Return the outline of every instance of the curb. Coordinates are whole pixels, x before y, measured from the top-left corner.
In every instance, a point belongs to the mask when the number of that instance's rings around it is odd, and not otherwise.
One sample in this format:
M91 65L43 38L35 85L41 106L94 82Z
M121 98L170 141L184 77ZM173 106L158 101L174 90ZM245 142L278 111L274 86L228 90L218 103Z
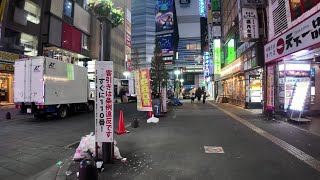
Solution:
M55 180L66 180L67 176L65 173L67 170L68 172L69 167L72 165L73 161L73 157L72 156L66 159L64 164L61 166L56 175L56 176Z

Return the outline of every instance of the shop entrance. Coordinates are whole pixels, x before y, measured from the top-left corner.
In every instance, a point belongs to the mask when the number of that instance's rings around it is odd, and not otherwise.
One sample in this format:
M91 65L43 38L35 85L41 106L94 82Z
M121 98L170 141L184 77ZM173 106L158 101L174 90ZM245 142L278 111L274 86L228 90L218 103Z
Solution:
M12 80L13 76L12 74L0 73L0 103L1 105L5 105L9 103L13 103L12 94Z

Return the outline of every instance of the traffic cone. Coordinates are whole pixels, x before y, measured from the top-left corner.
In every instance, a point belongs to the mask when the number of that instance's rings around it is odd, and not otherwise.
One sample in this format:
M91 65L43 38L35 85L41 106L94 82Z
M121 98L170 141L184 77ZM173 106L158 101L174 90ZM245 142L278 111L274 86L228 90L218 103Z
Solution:
M124 111L120 110L120 114L118 124L118 129L116 133L119 134L123 134L127 132L125 129L124 120L123 116L123 112Z
M149 111L148 114L149 118L151 118L153 114L153 111Z

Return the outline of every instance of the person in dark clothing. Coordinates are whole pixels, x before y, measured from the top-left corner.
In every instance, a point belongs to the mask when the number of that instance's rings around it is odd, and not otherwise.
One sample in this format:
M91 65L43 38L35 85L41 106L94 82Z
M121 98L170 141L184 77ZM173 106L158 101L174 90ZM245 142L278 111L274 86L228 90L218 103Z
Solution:
M206 97L206 92L207 91L203 90L203 103L205 103Z
M124 99L123 98L124 95L126 95L126 90L123 88L121 88L119 94L121 99L121 103L123 103Z
M195 96L198 98L198 102L200 102L201 99L202 91L200 87L196 90Z

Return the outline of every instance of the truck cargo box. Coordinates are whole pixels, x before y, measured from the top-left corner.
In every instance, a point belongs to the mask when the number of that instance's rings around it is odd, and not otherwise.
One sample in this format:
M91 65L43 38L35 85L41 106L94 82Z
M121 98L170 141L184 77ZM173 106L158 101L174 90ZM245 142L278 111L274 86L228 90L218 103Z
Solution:
M34 58L22 59L15 61L14 84L14 103L34 103L37 105L52 105L61 104L84 103L88 102L88 91L87 68L53 59L46 57L32 57Z

